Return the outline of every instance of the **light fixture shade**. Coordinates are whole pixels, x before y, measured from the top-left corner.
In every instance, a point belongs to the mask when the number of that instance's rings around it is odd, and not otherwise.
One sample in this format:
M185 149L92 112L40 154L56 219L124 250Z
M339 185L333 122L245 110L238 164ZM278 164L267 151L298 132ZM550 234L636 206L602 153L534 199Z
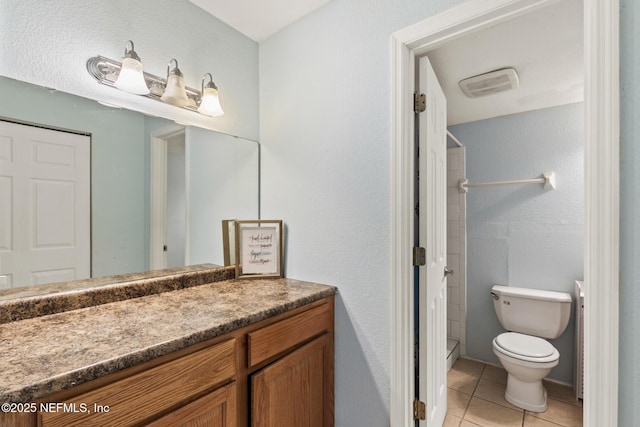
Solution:
M203 92L201 103L198 109L198 112L204 115L210 116L214 117L223 115L224 113L220 104L218 90L212 87L206 87Z
M160 99L164 102L173 105L182 107L189 104L189 98L187 97L184 79L183 75L179 69L177 61L172 58L167 69L167 82L165 90ZM171 71L170 68L171 62L175 62L175 66Z
M224 113L220 104L218 89L213 80L211 73L206 73L202 80L202 95L200 105L197 111L201 114L213 117L223 115ZM209 81L205 86L205 80L209 77Z
M186 94L184 79L183 77L175 75L171 75L168 79L166 88L163 94L160 99L164 102L172 105L181 106L185 106L189 104L188 98Z
M129 93L141 95L145 95L150 93L143 74L143 68L138 55L134 50L133 42L129 41L126 46L121 68L117 79L114 84L115 87Z

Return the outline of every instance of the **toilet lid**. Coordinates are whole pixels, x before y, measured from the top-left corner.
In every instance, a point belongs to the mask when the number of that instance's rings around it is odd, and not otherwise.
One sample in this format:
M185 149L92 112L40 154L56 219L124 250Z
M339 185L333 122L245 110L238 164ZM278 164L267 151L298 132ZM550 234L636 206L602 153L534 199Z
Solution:
M499 335L496 339L496 344L505 350L515 354L533 358L543 358L553 355L555 348L549 342L541 338L531 336L512 332L507 332Z

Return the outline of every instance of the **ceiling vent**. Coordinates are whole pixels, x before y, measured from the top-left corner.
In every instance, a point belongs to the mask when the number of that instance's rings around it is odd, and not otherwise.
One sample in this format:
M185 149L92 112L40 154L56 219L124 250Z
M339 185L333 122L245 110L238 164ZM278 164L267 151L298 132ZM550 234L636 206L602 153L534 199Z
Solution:
M459 85L467 97L474 98L490 95L518 88L519 86L519 78L514 68L505 68L474 76L460 81Z

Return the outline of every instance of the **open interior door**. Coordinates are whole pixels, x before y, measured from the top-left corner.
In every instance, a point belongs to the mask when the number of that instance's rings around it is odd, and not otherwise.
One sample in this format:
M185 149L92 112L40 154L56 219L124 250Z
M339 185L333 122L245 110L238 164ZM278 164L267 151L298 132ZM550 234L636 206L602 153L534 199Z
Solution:
M419 94L424 94L425 110L417 115L418 136L419 204L419 246L424 249L424 259L419 268L419 359L418 399L425 404L424 418L418 422L420 427L441 427L447 411L446 322L447 296L446 257L446 99L430 63L427 57L421 57L418 64L419 85Z

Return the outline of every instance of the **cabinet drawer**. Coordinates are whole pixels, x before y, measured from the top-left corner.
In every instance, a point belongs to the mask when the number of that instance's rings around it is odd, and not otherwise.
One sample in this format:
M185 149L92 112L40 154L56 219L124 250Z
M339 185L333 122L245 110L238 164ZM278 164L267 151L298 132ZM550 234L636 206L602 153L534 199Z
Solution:
M331 314L329 311L329 304L325 304L317 307L248 334L248 360L249 368L252 368L263 362L296 346L330 329L331 327Z
M236 357L235 352L236 342L235 338L205 349L204 349L99 388L66 400L62 403L75 405L76 412L40 413L42 426L124 426L138 424L177 405L198 394L235 377L236 373ZM101 412L94 404L104 408Z

